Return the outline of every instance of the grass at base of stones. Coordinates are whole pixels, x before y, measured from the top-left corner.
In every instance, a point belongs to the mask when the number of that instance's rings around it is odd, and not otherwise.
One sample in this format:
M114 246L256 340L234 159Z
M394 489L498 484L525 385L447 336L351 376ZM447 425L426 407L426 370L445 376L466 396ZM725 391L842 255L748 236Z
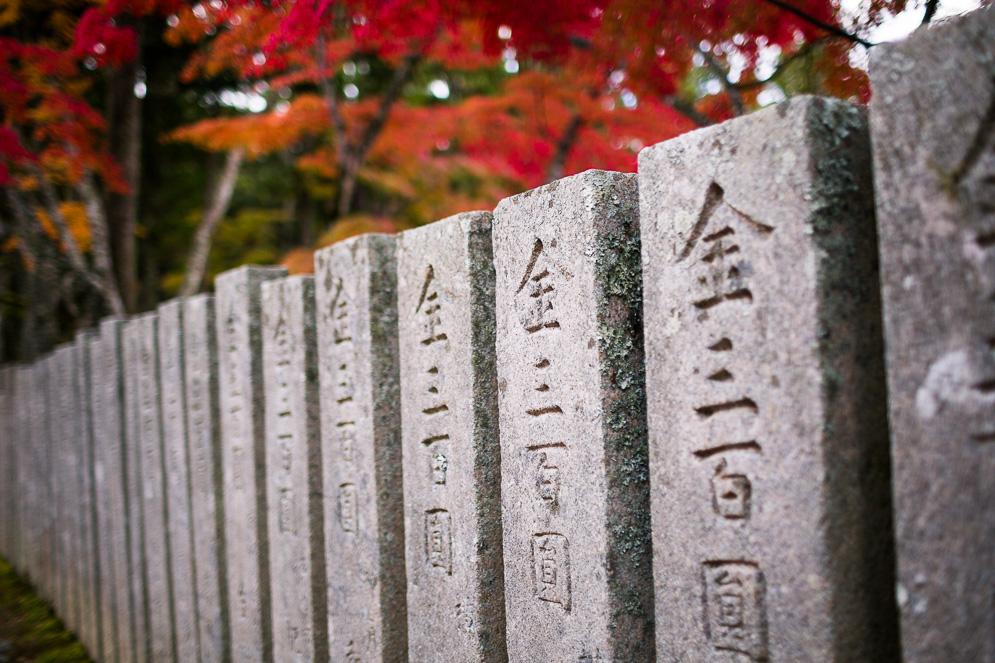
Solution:
M82 645L40 597L35 594L31 585L18 575L9 563L0 558L0 663L19 663L31 661L37 663L93 663Z

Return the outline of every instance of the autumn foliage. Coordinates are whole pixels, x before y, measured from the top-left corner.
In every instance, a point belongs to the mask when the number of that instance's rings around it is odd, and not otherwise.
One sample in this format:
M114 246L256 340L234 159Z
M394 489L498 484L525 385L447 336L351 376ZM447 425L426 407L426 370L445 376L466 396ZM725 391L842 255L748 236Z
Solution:
M862 30L904 7L906 0L867 0L857 20L842 20L836 0L531 0L527 3L489 0L0 0L0 184L8 193L0 205L18 220L0 244L30 274L50 243L56 272L68 270L97 303L94 310L113 309L114 287L138 275L121 273L108 240L118 222L104 208L138 187L141 175L122 168L104 103L114 74L167 48L183 57L154 83L185 92L183 120L165 124L151 150L195 147L228 160L201 179L202 189L186 194L204 202L179 225L142 226L143 209L129 210L139 246L151 231L163 245L187 248L192 255L167 255L160 282L142 284L152 301L185 283L197 289L217 270L261 255L231 244L233 228L252 235L255 248L275 231L283 237L273 257L305 271L312 248L359 232L398 230L470 209L490 208L503 196L590 168L633 171L640 148L802 91L863 101L869 95L866 76L852 56ZM248 194L236 184L277 172L284 182L282 202ZM147 123L157 108L141 109Z

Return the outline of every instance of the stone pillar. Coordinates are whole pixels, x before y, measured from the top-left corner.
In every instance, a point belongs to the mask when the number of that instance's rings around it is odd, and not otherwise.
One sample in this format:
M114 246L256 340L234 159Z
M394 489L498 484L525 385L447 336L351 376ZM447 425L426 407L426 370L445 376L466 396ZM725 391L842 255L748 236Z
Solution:
M891 662L897 657L891 572L887 434L868 136L863 109L834 100L800 97L772 108L644 149L639 158L644 277L657 643L659 659L700 662L721 660Z
M995 516L995 197L995 9L990 7L916 32L904 43L883 45L872 53L870 73L873 90L871 117L874 158L894 475L898 595L904 658L911 663L958 661L995 662Z
M142 466L143 459L138 381L139 371L138 365L142 347L141 329L137 325L132 329L126 326L122 336L124 363L124 425L125 447L128 451L125 484L125 491L128 501L128 550L129 566L132 570L129 579L129 597L132 615L132 624L136 663L151 660L151 634L149 628L148 570L146 556L144 512L144 476Z
M94 467L98 520L98 539L100 544L102 649L104 663L125 663L133 660L132 628L127 543L127 506L125 486L126 465L122 418L122 328L125 324L121 318L112 317L102 320L99 339L94 339L89 346L91 404L94 432L95 463Z
M197 581L192 539L191 496L190 469L187 436L183 345L184 339L183 299L175 299L158 306L158 343L161 391L161 404L163 435L163 452L166 483L167 517L170 569L174 607L174 629L178 661L200 661L199 632L196 591Z
M393 236L366 235L336 244L315 254L321 391L322 446L324 450L324 484L325 534L329 559L328 596L330 654L333 660L393 661L407 660L407 630L397 337L395 252Z
M218 366L214 298L205 294L186 299L183 305L183 346L187 429L189 445L193 547L197 577L196 595L201 659L202 663L219 663L230 660L230 644L228 632L228 595L225 566L223 494L220 457L221 452L218 423Z
M134 334L136 355L128 358L129 371L134 371L134 382L137 411L138 451L140 455L142 514L144 533L147 592L149 611L148 630L152 662L178 661L174 627L173 591L170 575L170 533L168 527L168 504L164 453L159 348L159 321L155 312L134 318L127 326L128 336Z
M506 662L497 394L495 344L494 271L491 246L492 215L487 211L463 214L400 234L397 259L398 317L406 546L409 656L418 661Z
M247 266L216 276L217 337L219 360L219 381L218 389L221 442L221 459L224 493L225 540L227 561L232 660L236 663L267 663L272 661L272 636L266 491L263 377L262 373L261 300L260 286L262 282L287 275L285 269Z
M494 212L494 259L496 271L497 345L508 654L513 661L649 661L653 659L652 585L642 340L638 200L635 175L589 171L501 201Z
M314 279L309 276L292 276L262 284L263 373L265 392L266 459L273 632L273 655L275 661L324 661L328 659L324 548L321 495L321 451L318 427L314 292Z
M76 419L76 438L80 455L80 479L81 541L79 565L80 573L81 605L80 638L93 660L103 660L100 617L101 595L97 526L96 493L94 473L94 436L90 373L91 368L89 345L96 336L91 331L77 333L76 342L74 384L77 394L79 413Z
M69 628L78 633L80 629L80 599L77 562L80 558L81 524L79 474L78 462L79 440L76 435L78 413L74 379L76 347L72 345L64 345L57 349L52 359L53 379L50 383L49 402L55 405L50 424L53 432L53 445L58 461L57 471L53 473L56 479L56 495L58 502L58 519L56 523L59 550L58 565L60 604L60 615Z
M2 484L0 488L0 519L0 545L2 545L2 555L12 563L15 563L16 514L17 494L16 472L17 468L16 452L17 440L13 424L14 400L15 396L13 378L15 368L9 365L0 368L0 480Z

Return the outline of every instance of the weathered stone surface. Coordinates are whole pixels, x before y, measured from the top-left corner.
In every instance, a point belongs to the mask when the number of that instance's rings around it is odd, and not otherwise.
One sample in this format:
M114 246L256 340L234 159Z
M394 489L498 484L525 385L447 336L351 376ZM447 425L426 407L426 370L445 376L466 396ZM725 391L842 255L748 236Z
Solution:
M17 520L20 524L18 535L16 558L18 567L25 575L29 571L28 560L33 542L31 536L31 471L33 460L30 443L31 438L30 425L30 410L28 398L31 392L33 374L31 366L20 365L15 368L15 392L17 398L14 421L14 425L19 443L19 458L17 474L19 500Z
M158 306L158 345L160 370L164 468L165 468L170 572L174 610L174 629L178 661L196 661L200 659L199 636L199 620L197 614L196 579L192 535L190 466L187 439L183 343L184 330L183 299L176 299Z
M126 455L125 491L128 502L127 519L129 568L133 570L129 578L130 601L136 662L151 660L151 635L149 629L148 571L147 567L143 505L144 501L144 477L142 469L141 422L138 383L140 350L142 341L139 327L130 330L126 325L122 335L124 366L124 414L123 419Z
M418 661L506 661L505 636L496 365L495 357L494 271L491 246L491 213L479 212L460 215L400 234L397 257L398 324L404 485L409 657Z
M2 523L2 535L0 541L3 556L10 561L15 561L15 545L17 526L16 512L17 508L17 478L16 433L13 420L15 409L14 366L5 366L0 369L0 455L0 511L0 523Z
M159 322L155 312L134 318L127 326L128 335L134 334L137 339L134 361L129 356L128 371L135 371L135 387L140 460L146 575L149 614L148 629L152 661L177 661L173 624L173 599L169 570L169 535L167 517L168 507L164 453L158 334Z
M657 647L659 661L796 661L881 662L897 660L890 546L887 434L868 139L863 110L834 100L800 97L773 108L647 148L639 156L651 468Z
M218 360L213 296L202 295L186 299L183 306L183 349L187 426L190 460L191 502L193 543L197 584L196 593L201 662L218 663L229 660L228 599L224 561L224 520L218 420Z
M259 663L272 661L272 635L266 493L264 412L260 288L262 282L287 275L285 269L247 266L221 274L215 278L220 383L218 389L221 437L221 460L224 489L224 508L232 657L235 662Z
M328 659L325 590L324 537L322 528L321 477L321 452L318 426L314 289L314 279L309 276L292 276L262 284L263 373L265 390L266 461L273 631L273 655L275 661L324 661Z
M407 633L398 365L395 256L394 237L366 234L332 246L315 254L321 393L322 446L324 450L324 485L325 535L330 563L328 577L329 642L332 660L393 661L407 660Z
M36 566L34 576L34 582L40 595L50 603L54 603L56 596L56 554L54 521L56 517L54 494L55 482L52 475L53 453L49 414L52 409L49 399L50 363L51 355L47 355L34 362L35 373L31 406L32 445L36 460L34 481L35 485L34 517L37 536L34 550Z
M70 629L78 632L80 628L79 601L79 587L76 573L76 562L79 558L80 526L79 498L76 427L77 405L74 391L75 349L71 344L58 347L50 361L52 372L49 388L49 402L55 407L51 414L52 445L55 456L53 475L55 480L54 495L57 510L55 526L57 537L57 550L59 614Z
M496 272L497 341L508 658L519 661L648 661L653 659L652 588L641 317L638 204L635 175L589 171L501 201L494 213L493 247Z
M127 550L127 506L125 486L126 465L122 417L122 328L125 324L121 318L106 318L101 323L99 340L92 341L89 346L91 405L94 433L95 475L98 519L98 535L101 576L101 612L103 661L122 663L133 660L133 651L128 557Z
M915 33L907 42L876 48L871 61L872 99L871 114L887 357L896 518L897 575L904 660L916 663L955 661L995 662L995 547L995 359L992 352L995 331L995 9L989 8Z
M96 336L91 332L79 332L76 337L75 372L74 376L78 402L79 414L76 420L77 428L76 436L80 453L80 475L81 543L79 565L81 592L81 609L80 638L93 660L103 660L100 633L100 578L97 542L97 520L94 472L94 445L91 395L89 345Z

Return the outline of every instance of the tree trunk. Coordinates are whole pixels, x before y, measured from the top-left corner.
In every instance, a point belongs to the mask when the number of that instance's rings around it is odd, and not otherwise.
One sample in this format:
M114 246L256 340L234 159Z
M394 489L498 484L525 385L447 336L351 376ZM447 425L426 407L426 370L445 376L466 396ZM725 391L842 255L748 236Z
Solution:
M141 101L136 97L134 89L141 66L141 54L135 60L110 71L107 81L107 94L106 117L110 130L108 134L111 153L123 169L124 177L130 188L126 194L108 193L105 204L115 273L124 306L129 311L134 311L136 306L137 288L136 235L141 167L140 155L142 118L141 113Z
M217 226L227 213L229 208L240 168L246 152L241 148L236 148L228 153L222 173L217 179L213 194L209 196L210 202L195 235L193 249L188 263L180 296L191 296L198 292L203 281L213 236Z

